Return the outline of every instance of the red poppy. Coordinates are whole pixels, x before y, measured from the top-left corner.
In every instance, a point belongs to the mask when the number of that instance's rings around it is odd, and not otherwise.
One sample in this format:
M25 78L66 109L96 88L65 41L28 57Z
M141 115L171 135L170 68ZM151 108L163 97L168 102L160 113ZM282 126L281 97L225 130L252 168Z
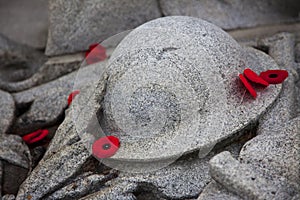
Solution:
M257 93L256 92L247 80L241 73L239 76L239 77L242 82L251 95L255 98L257 97Z
M68 106L70 106L72 101L75 97L75 96L79 94L81 92L78 90L76 90L72 92L68 97Z
M288 72L285 70L268 70L264 72L261 72L259 76L266 81L271 84L279 84L283 82L288 76Z
M48 130L44 130L40 129L41 130L38 130L34 132L28 134L22 137L23 140L28 144L32 144L40 141L44 139L49 133L49 131Z
M120 143L118 138L114 136L106 136L108 137L104 137L100 138L93 143L92 147L92 151L94 156L100 159L103 158L107 158L112 156L116 153L120 146Z
M247 79L255 83L260 84L267 87L268 85L269 87L269 83L262 78L258 76L255 72L248 68L247 67L244 71L244 75L245 75Z
M106 49L102 46L99 44L92 44L91 46L90 44L89 50L85 52L85 57L87 64L92 64L101 61L105 60L107 57L106 53Z

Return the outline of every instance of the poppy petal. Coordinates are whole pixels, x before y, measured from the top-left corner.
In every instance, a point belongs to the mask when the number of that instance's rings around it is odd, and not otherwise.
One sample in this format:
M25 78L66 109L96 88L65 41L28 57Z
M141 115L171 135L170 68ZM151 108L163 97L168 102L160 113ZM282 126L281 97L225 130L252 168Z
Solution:
M239 77L242 82L251 95L251 96L255 98L257 97L257 93L256 92L247 80L241 73L239 76Z
M78 90L76 90L72 92L68 97L68 106L70 106L72 102L72 101L75 97L75 96L79 94L81 92Z
M23 140L28 144L32 144L40 141L44 139L49 133L49 131L47 130L40 130L42 129L38 130L34 132L28 134L22 137Z
M120 143L118 138L114 136L106 136L108 137L104 137L100 138L93 143L92 147L92 151L94 156L100 159L103 158L108 158L112 156L116 153L120 146Z
M288 76L288 72L285 70L268 70L264 72L261 72L259 76L270 84L279 84L283 82Z
M269 83L262 78L258 76L255 72L248 68L247 67L244 71L244 74L246 78L253 82L267 87L268 85L269 87Z
M98 44L94 44L90 45L89 49L85 54L86 61L88 64L92 64L97 62L105 60L107 58L106 51L106 50L102 45Z

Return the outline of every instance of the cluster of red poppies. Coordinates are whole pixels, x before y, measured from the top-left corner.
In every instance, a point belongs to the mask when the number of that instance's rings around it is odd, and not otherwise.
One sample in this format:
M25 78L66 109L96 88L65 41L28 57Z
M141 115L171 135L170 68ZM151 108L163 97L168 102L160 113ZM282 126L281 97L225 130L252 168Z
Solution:
M285 70L268 70L264 72L261 72L258 76L255 72L248 68L247 67L244 71L244 73L239 75L239 77L242 82L252 97L256 98L257 96L257 94L255 90L251 85L249 82L250 81L256 84L257 84L261 85L265 87L269 86L269 84L279 84L283 82L288 76L288 72Z

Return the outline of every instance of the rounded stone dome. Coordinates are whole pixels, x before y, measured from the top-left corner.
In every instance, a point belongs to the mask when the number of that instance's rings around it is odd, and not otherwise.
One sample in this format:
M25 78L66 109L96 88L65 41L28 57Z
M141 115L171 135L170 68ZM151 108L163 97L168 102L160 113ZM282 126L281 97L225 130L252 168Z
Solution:
M145 162L178 157L182 154L198 150L201 156L205 156L215 144L233 136L259 117L276 98L280 92L281 86L270 86L266 89L258 91L259 97L255 99L248 95L237 77L244 69L249 67L258 73L267 69L278 68L275 62L267 55L255 49L242 47L229 35L217 26L197 18L177 16L156 19L140 26L129 33L116 48L108 62L105 73L100 79L95 92L95 97L90 105L92 109L96 109L97 117L102 130L107 134L119 137L122 146L111 159L116 160Z

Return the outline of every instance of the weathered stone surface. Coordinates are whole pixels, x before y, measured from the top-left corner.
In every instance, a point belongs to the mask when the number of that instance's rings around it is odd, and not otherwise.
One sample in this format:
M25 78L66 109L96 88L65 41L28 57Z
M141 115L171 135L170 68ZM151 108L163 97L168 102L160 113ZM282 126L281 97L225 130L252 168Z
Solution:
M55 191L61 187L69 180L73 177L80 172L80 169L90 156L90 155L81 142L78 142L69 146L65 146L65 148L60 150L49 159L40 162L38 166L32 171L30 175L23 183L20 187L18 194L16 199L21 200L31 197L33 199L41 199L46 195Z
M7 83L21 81L26 79L36 72L41 65L46 61L46 57L43 53L36 50L27 46L18 44L15 42L10 40L5 36L0 34L0 88L9 91L14 91L16 90Z
M84 58L83 54L76 54L72 55L68 55L56 57L51 58L40 67L33 75L28 78L27 79L15 82L7 82L5 88L6 88L10 91L18 92L24 90L31 88L40 84L42 84L50 81L60 77L77 69L81 66L80 64L84 59Z
M28 148L24 143L21 137L14 135L0 135L0 159L7 161L9 163L28 169L30 168L30 153Z
M132 193L135 189L136 191L137 185L134 183L125 182L120 184L108 183L107 184L108 187L103 189L100 191L82 198L79 200L105 200L109 199L128 200L134 200L136 199L134 195Z
M291 199L295 191L288 184L284 183L275 182L275 185L273 180L267 179L261 174L256 171L249 165L241 164L231 156L229 152L224 152L219 154L210 160L210 172L213 179L220 183L228 190L235 193L244 198L255 199Z
M15 196L10 194L6 194L8 195L4 195L2 198L2 200L15 200Z
M98 117L103 120L100 124L107 134L117 135L123 143L111 160L144 161L150 161L179 156L183 153L201 149L203 155L207 154L217 142L232 136L236 132L241 130L254 121L271 105L278 95L281 89L280 85L268 87L268 90L258 90L258 99L254 100L246 92L239 80L237 75L243 72L244 68L250 67L258 73L267 69L277 68L276 64L268 55L256 50L242 48L227 34L219 28L211 24L196 18L184 17L165 17L147 23L132 31L117 47L109 61L107 72L100 81L107 79L106 86L101 83L95 91L96 102L85 105L87 113L81 112L75 124L77 129L82 130L88 126L92 117L91 113L100 112ZM103 108L103 114L99 111Z
M270 132L274 126L281 126L289 120L296 116L299 110L299 102L297 102L298 92L295 83L298 79L298 74L295 69L294 50L294 35L287 33L281 33L264 39L259 42L259 45L265 46L269 49L269 53L274 59L278 64L278 68L288 70L289 74L288 79L284 82L282 91L280 95L274 104L259 121L259 125L257 133L262 134L265 132Z
M104 187L105 182L106 182L111 179L116 175L112 174L106 175L101 175L95 174L87 173L80 176L79 176L70 184L58 190L47 197L44 199L48 200L69 199L78 199L87 195L95 192L102 189L102 187Z
M17 42L41 49L45 47L46 43L48 26L48 17L47 0L27 0L29 1L16 0L12 1L0 0L0 25L1 29L0 32L8 37L13 40Z
M132 173L120 172L119 176L114 180L118 184L124 184L128 182L137 184L137 188L133 191L134 195L139 194L144 198L145 193L152 197L151 199L186 199L197 198L202 191L205 186L209 183L211 179L209 174L208 163L209 159L219 151L219 149L216 149L204 158L199 158L199 156L196 152L192 154L184 156L172 164L154 172ZM234 155L238 155L242 144L238 143L234 143L234 144L224 147L224 149L228 150Z
M57 190L66 185L74 177L79 174L82 167L90 157L90 155L82 141L79 141L76 130L74 131L72 122L73 118L72 109L73 102L65 120L61 126L59 127L55 136L50 144L49 148L45 156L23 184L16 199L22 199L30 195L33 199L44 198L47 196L50 198L52 193L58 191L55 195L59 196L63 194ZM79 70L58 80L51 84L63 85L75 89L80 89L80 93L73 101L82 98L90 98L84 94L89 93L88 88L95 84L104 68L106 61L94 65L90 65ZM87 188L81 188L77 194L85 194ZM66 196L74 194L71 191ZM94 180L91 176L92 182L97 180L97 178ZM53 85L47 85L46 89ZM85 181L89 182L89 177ZM45 185L45 187L40 187L40 185ZM106 176L103 180L106 180Z
M261 25L278 23L283 22L289 22L299 20L298 14L300 8L297 0L290 0L286 1L276 0L268 0L262 1L258 0L250 1L245 0L239 1L204 0L201 1L197 0L159 0L164 15L183 15L197 17L201 18L217 25L225 29L230 29L250 27Z
M3 133L0 137L0 163L2 174L1 182L3 194L16 194L20 185L26 178L27 174L31 167L31 158L29 150L27 146L23 142L21 137L14 135L5 135ZM0 175L1 178L1 172Z
M27 107L28 110L21 114L17 119L13 127L13 132L22 135L28 133L37 129L46 127L51 126L60 121L63 117L64 111L67 107L67 100L69 95L74 88L74 84L77 85L85 85L89 83L93 83L93 80L98 80L98 75L97 70L102 70L102 64L92 65L83 68L80 72L82 72L79 77L76 71L60 78L50 82L18 93L14 93L13 96L16 102L18 108L26 109Z
M272 179L277 176L283 177L292 184L296 185L300 188L300 170L300 134L300 118L298 117L286 123L281 127L274 128L274 129L267 132L254 138L246 143L242 149L240 153L240 161L247 164L252 166L257 171L261 171L267 179Z
M11 95L8 93L0 90L0 103L1 101L0 108L0 135L3 134L7 133L8 129L12 124L15 116L14 117L15 109L15 104L13 99Z
M48 55L55 55L81 51L86 50L90 44L102 41L113 35L133 28L147 21L161 16L158 5L157 0L109 0L111 1L101 0L100 1L92 0L82 1L78 0L74 1L54 0L49 1L49 13L50 23L46 53Z
M227 190L221 185L215 181L213 180L212 182L208 184L200 195L197 200L241 200L244 199L235 194L230 192Z

